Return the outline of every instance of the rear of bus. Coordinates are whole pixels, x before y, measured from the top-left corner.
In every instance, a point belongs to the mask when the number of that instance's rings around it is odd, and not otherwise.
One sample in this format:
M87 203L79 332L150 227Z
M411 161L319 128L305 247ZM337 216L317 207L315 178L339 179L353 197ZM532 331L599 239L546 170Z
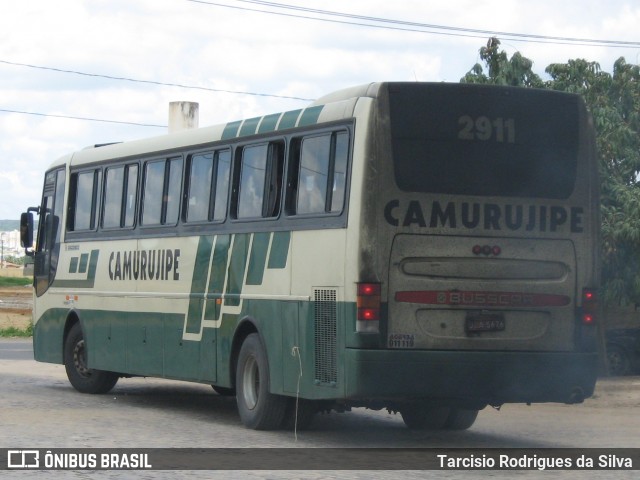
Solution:
M387 83L369 89L376 102L369 145L369 171L362 186L363 210L361 215L358 302L371 306L369 295L380 300L380 314L359 316L357 331L379 337L379 348L347 348L348 397L386 397L389 405L418 401L474 409L511 402L580 402L593 393L597 371L596 290L598 283L598 187L593 128L583 102L578 96L532 89L456 84Z

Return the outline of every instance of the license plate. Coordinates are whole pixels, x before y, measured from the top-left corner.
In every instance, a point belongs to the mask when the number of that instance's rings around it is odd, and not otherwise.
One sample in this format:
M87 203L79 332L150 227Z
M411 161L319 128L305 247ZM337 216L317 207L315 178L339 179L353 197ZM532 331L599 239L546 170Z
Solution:
M468 334L486 332L505 331L505 320L504 315L497 313L484 312L470 315L466 317L465 329Z

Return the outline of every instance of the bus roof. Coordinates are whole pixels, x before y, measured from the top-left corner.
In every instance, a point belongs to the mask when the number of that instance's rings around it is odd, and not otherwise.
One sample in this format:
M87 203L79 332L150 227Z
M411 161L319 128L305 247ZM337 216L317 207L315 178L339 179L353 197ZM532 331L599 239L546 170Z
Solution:
M353 117L355 106L359 98L364 97L375 98L382 83L371 83L338 91L327 95L315 101L305 108L236 121L147 138L125 142L91 146L60 158L53 163L50 168L66 164L74 166L96 163L115 158L123 158L182 150L186 147L196 149L200 145L205 146L213 142L228 140L271 132L282 131L292 128L312 125L322 122L337 121Z
M127 158L145 155L164 154L174 151L182 151L186 148L195 149L217 142L266 133L283 131L293 128L313 125L319 123L353 118L358 100L364 98L375 99L391 82L375 82L343 89L326 95L314 101L305 108L229 122L225 124L205 127L131 141L90 147L62 157L53 163L50 168L67 164L74 166L96 163L115 158ZM485 85L455 84L465 88L506 88ZM447 85L442 83L424 83L424 85Z

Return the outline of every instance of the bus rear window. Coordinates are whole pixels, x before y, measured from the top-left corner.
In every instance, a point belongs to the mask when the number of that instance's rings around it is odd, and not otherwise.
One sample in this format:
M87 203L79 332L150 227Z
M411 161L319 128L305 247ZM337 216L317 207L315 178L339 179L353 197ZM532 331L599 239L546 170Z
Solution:
M554 92L521 88L503 89L474 85L420 84L396 84L389 87L391 138L397 186L404 191L467 195L566 199L572 194L576 178L578 145L578 110L576 97Z

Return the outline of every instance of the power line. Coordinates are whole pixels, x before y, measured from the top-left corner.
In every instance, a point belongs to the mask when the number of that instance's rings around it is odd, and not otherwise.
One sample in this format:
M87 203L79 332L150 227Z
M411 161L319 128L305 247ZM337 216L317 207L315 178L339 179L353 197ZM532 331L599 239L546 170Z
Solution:
M144 123L130 122L111 120L82 117L64 115L50 114L4 109L0 108L0 112L20 114L36 116L68 119L77 120L110 123L129 125L146 127L163 128L167 129L167 125L148 124Z
M342 24L384 29L423 33L450 36L478 38L489 36L505 37L505 40L513 41L550 44L562 44L586 46L629 48L640 48L640 42L578 38L505 32L430 24L405 21L338 12L258 0L235 0L236 2L252 4L266 7L332 17L344 18L349 20L340 20L254 8L229 5L205 0L185 0L194 3L198 3L207 5L282 16Z
M14 62L0 59L0 63L8 65L25 67L30 68L84 76L139 83L199 90L213 92L255 96L297 100L309 102L315 100L306 98L254 92L238 91L196 86L150 80L145 80L101 74L91 73L73 70L22 63Z

